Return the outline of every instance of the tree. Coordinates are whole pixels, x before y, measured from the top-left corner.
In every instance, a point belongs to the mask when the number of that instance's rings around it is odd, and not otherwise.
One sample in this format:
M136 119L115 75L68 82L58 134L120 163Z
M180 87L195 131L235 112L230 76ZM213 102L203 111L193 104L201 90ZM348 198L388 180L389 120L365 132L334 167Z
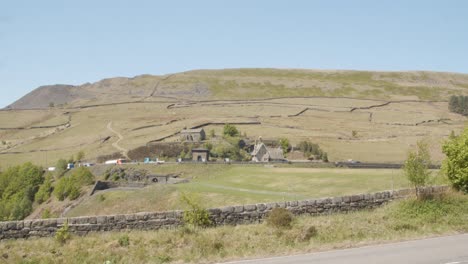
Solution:
M64 159L59 159L56 164L56 169L55 169L57 177L61 177L66 170L67 168L67 161Z
M279 141L279 145L280 145L283 151L283 154L285 154L289 151L290 147L290 144L288 139L286 138L281 138Z
M216 134L215 136L215 131L216 130L212 129L209 131L209 138L211 139L215 138Z
M53 108L55 106L54 102L50 102L49 104L49 108Z
M237 128L233 125L229 124L225 124L223 130L223 135L226 136L234 137L239 136L240 133L239 132Z
M422 141L418 141L417 144L416 150L409 150L403 169L406 176L415 189L417 197L421 199L421 190L427 183L430 176L430 172L429 169L431 161L430 160L430 155L427 142Z
M447 156L443 163L443 170L446 175L454 188L468 194L468 128L465 129L459 136L455 136L446 141L442 147L443 153Z
M32 212L32 205L36 193L44 179L42 175L43 171L41 167L36 166L29 162L22 165L11 167L0 173L0 220L16 220L23 219Z
M85 154L83 150L80 150L76 155L76 160L79 161L83 160L85 156Z

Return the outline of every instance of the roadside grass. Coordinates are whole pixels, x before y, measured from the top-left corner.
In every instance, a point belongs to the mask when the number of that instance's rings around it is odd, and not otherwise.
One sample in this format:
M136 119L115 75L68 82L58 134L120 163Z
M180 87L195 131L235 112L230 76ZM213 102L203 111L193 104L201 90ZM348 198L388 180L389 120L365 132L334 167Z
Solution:
M414 198L396 201L375 210L319 216L315 217L307 216L296 217L290 229L279 229L263 224L228 226L195 230L184 228L168 230L95 233L83 237L73 236L71 240L63 245L55 242L53 238L36 238L0 241L0 252L5 252L2 261L14 263L101 263L108 261L112 263L211 263L231 260L312 252L421 238L468 232L468 196L457 193L447 193L446 195L422 201ZM119 245L122 236L128 236L130 243L124 246Z
M153 185L140 189L110 190L98 193L86 199L68 212L67 216L99 215L183 209L180 199L182 193L196 196L201 204L207 207L217 207L230 205L249 204L264 202L286 201L354 194L396 189L409 188L409 184L401 170L381 169L299 168L292 165L283 165L283 167L266 167L262 165L227 165L175 164L165 164L163 165L139 165L140 169L146 169L154 173L164 174L171 173L181 173L182 177L192 179L187 183L172 185ZM447 179L434 170L432 184L436 185L447 184ZM95 171L103 171L103 168L95 168ZM136 165L126 165L126 167L139 167ZM105 199L100 198L101 194Z

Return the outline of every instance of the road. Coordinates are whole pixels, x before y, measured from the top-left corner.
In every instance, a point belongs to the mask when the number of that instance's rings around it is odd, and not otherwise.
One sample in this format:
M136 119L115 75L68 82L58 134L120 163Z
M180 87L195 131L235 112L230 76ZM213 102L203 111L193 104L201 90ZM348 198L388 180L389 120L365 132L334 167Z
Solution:
M370 263L374 264L407 263L416 264L420 263L429 264L468 264L468 234L457 235L419 240L369 246L364 247L323 252L298 255L239 261L229 262L225 264L250 264L254 263L263 264L307 264L311 263L332 264L337 264L341 263L354 264Z

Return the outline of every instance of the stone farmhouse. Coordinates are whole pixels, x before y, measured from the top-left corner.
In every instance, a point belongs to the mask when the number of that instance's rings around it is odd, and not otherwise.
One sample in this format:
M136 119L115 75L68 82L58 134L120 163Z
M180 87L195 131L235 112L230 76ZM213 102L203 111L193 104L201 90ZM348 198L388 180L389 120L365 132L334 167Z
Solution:
M205 140L206 136L205 132L203 128L198 128L200 129L185 129L180 132L180 139L181 141L192 142L199 142L203 140Z
M279 161L283 161L285 160L282 149L280 147L276 148L267 147L263 142L258 142L260 143L255 144L253 152L251 153L252 157L252 161L257 162L262 162Z

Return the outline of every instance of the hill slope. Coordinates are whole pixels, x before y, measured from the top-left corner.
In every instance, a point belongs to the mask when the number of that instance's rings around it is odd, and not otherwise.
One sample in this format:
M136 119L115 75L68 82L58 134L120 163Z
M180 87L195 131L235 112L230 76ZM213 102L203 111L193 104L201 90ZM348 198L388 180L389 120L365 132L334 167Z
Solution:
M58 158L67 158L82 149L90 161L100 155L118 152L123 155L135 148L153 142L175 142L179 140L177 133L185 127L204 127L206 131L213 130L220 136L223 123L237 123L239 129L253 139L258 137L273 138L286 137L294 144L302 140L309 140L319 143L328 154L331 161L350 159L379 162L402 162L408 150L417 140L429 138L435 160L440 161L443 157L440 148L442 141L453 131L461 131L465 125L466 118L448 111L448 97L453 94L468 94L468 75L452 73L333 71L259 69L229 69L225 70L199 70L163 76L142 75L131 78L113 78L79 86L61 86L43 87L32 92L10 106L10 110L0 111L0 167L32 160L36 164L53 165ZM56 107L49 108L51 101ZM32 111L24 109L43 108Z
M433 72L379 72L357 71L325 71L303 70L259 69L228 69L224 70L198 70L162 76L142 75L131 78L120 77L107 79L91 84L87 83L76 87L67 85L41 86L12 104L8 108L15 109L47 108L50 104L76 106L92 104L140 101L161 98L169 98L199 100L262 98L299 96L327 96L331 97L342 96L357 98L387 99L447 100L448 95L455 94L464 94L468 86L468 75L464 74Z

